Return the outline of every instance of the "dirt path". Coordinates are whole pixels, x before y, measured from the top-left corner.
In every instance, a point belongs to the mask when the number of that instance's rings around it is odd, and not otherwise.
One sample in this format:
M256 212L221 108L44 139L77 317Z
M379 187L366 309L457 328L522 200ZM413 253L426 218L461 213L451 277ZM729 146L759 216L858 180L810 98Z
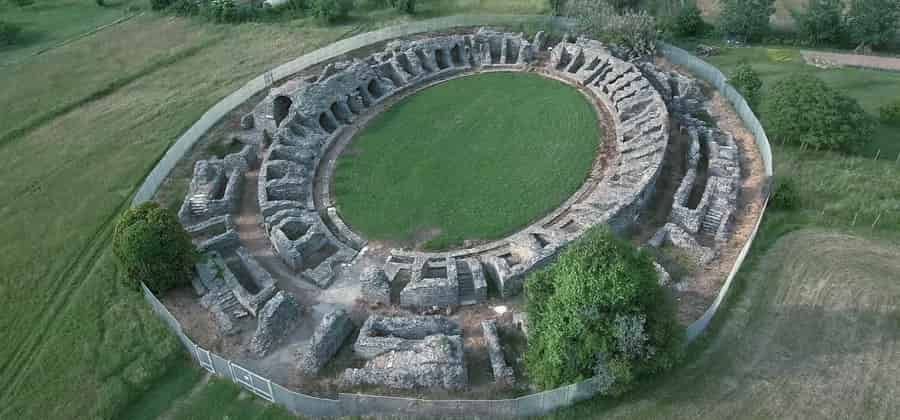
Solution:
M845 66L867 68L894 71L900 71L900 58L877 56L842 53L835 53L803 50L801 53L806 63L815 66Z

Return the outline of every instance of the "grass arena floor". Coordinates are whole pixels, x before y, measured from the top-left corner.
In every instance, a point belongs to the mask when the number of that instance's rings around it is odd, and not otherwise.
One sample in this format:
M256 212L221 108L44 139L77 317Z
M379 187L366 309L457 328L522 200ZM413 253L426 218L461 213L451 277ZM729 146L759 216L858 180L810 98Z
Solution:
M466 239L488 240L501 238L537 219L556 208L578 189L584 181L598 152L600 130L595 109L584 95L561 82L533 74L508 72L496 72L453 79L405 98L375 118L364 128L339 160L335 173L334 190L337 205L348 224L369 238L424 246L428 249L441 249L462 245Z

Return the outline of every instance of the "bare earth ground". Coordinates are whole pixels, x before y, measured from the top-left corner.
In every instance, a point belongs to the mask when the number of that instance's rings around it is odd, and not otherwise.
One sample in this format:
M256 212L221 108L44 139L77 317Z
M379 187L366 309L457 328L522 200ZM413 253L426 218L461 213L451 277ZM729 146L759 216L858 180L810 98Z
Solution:
M589 402L555 414L555 418L753 419L771 418L822 419L895 419L900 411L900 308L900 284L896 277L900 269L900 243L877 242L850 235L803 229L782 237L760 257L758 268L740 280L745 287L721 315L719 328L705 347L683 367L620 400Z
M829 63L833 65L844 66L869 68L892 71L900 71L900 58L856 54L836 53L802 50L801 54L806 62L813 65L816 63Z

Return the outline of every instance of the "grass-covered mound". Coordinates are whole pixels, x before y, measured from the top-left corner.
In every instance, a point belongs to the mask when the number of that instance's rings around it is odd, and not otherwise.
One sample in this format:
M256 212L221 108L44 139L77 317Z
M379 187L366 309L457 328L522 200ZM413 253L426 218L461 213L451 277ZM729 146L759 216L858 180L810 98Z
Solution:
M557 207L583 183L596 156L600 134L595 111L586 98L576 90L561 83L535 75L515 73L493 73L453 80L418 93L400 102L375 119L354 141L351 149L339 160L334 183L337 205L347 222L370 239L400 241L414 240L425 232L429 233L426 248L437 249L460 245L466 239L496 239L509 234Z

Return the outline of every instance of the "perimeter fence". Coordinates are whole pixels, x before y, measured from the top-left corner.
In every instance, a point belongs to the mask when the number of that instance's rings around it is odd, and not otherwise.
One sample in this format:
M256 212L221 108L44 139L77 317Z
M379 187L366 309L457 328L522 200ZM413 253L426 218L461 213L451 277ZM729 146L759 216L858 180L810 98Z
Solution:
M292 391L196 344L185 334L179 322L145 285L143 295L154 311L170 328L201 367L212 373L229 379L263 399L282 405L295 414L314 417L361 416L376 414L431 417L518 417L542 415L592 397L599 391L594 379L512 399L484 400L435 400L343 393L338 394L336 399L316 397ZM252 80L212 107L176 141L150 173L134 197L133 206L150 200L177 163L210 128L235 108L263 90L309 67L361 48L396 38L426 32L485 25L509 25L534 24L568 28L572 22L563 19L540 16L475 16L459 15L416 22L382 29L342 40L286 63ZM773 174L771 148L762 126L742 96L728 82L726 77L715 67L679 48L666 44L660 44L660 52L670 61L709 83L722 93L754 136L763 161L766 175L770 180ZM688 341L692 341L705 330L722 303L753 242L762 219L764 208L715 301L700 318L687 328ZM765 188L765 200L767 204L769 188Z

